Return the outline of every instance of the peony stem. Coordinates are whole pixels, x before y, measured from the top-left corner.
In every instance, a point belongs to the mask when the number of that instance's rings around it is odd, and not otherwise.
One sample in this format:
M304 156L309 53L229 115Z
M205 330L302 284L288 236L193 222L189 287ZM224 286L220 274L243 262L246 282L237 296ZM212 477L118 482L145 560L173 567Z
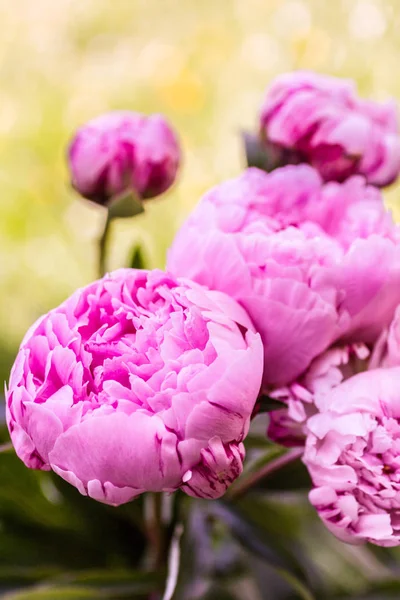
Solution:
M8 442L1 445L0 446L0 453L8 452L9 451L13 450L13 444L10 442Z
M259 471L253 473L242 482L240 482L227 493L226 497L230 499L236 499L242 496L257 483L268 476L301 457L305 449L301 448L295 448L290 450L283 455L278 457L262 467Z
M111 219L109 214L107 211L107 215L102 234L99 240L99 247L98 268L99 276L102 277L106 274L106 259L107 245L110 229Z
M162 493L148 493L145 497L145 517L146 529L149 547L148 558L148 565L151 570L157 570L165 565L165 548L164 529L162 521Z

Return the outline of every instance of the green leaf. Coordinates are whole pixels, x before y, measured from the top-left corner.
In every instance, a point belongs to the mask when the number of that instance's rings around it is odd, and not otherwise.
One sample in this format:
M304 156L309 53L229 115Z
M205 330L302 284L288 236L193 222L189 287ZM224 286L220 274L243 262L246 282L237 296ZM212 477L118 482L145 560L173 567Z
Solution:
M125 598L142 597L162 588L165 576L164 572L129 571L121 569L98 571L92 570L75 573L64 574L32 588L10 593L5 598L11 600L32 600L63 599L91 598L113 600L119 600Z
M109 565L117 567L134 567L142 560L145 543L144 535L141 528L143 524L141 499L117 508L104 505L82 495L72 486L54 474L27 469L20 459L12 451L0 455L0 522L1 526L0 545L0 581L4 572L4 582L8 578L16 585L30 584L46 578L46 571L54 573L89 568L103 568ZM17 569L21 569L21 582L18 576ZM38 570L39 576L34 575L35 566Z
M241 509L234 505L218 501L214 503L211 508L212 514L221 519L228 525L233 535L240 543L252 553L267 561L272 566L278 569L287 569L291 571L296 575L303 575L302 571L297 562L280 544L278 539L274 539L275 533L271 535L261 528L244 513Z
M286 404L271 397L267 395L261 395L257 401L255 409L255 414L268 413L280 409L287 408Z
M135 191L131 189L129 189L111 199L110 203L108 205L109 217L110 219L132 217L144 212L143 204Z
M210 514L209 508L212 503L201 500L185 500L185 509L184 531L181 541L181 559L180 570L176 590L172 600L204 600L206 594L216 586L219 588L235 582L243 573L243 552L236 542L223 522L216 519Z
M283 491L294 491L298 492L309 491L312 486L311 480L308 472L305 466L300 459L296 460L296 461L289 463L278 470L272 473L266 478L259 481L255 487L256 489L274 492Z
M291 149L284 148L267 140L262 138L262 135L246 132L242 132L242 138L245 150L247 166L252 167L256 167L265 171L270 172L277 168L291 164L297 164L304 162L304 158L297 152Z
M241 476L232 484L227 493L227 498L236 497L236 491L241 488L241 486L247 482L249 477L254 473L256 473L276 459L287 453L287 449L275 444L270 444L265 449L248 452L244 466L244 470ZM259 482L264 484L264 479ZM253 487L258 487L256 483Z
M20 587L24 585L32 585L46 579L53 578L61 573L60 569L37 565L36 566L30 567L4 566L0 567L0 585L9 588Z
M202 600L237 600L237 596L232 594L229 590L227 590L221 586L214 586L203 596Z
M315 596L311 592L299 579L291 574L288 570L278 569L278 573L290 584L293 590L297 592L299 600L315 600Z
M110 588L117 590L121 587L143 593L148 592L163 586L165 575L163 568L156 572L121 569L114 569L112 570L90 570L74 573L64 574L54 579L54 583L58 585L62 583L67 584L84 585L89 587Z
M335 599L337 600L383 600L396 598L397 600L400 596L400 579L389 579L377 582L371 582L367 589L359 596L354 597L354 595L348 596L341 595Z
M265 434L257 434L250 432L248 436L247 436L245 440L246 452L255 450L258 451L268 450L271 448L275 448L278 446L267 438Z
M139 269L146 269L146 261L144 253L142 247L138 244L136 244L133 248L131 252L131 256L129 264L130 268Z
M391 579L375 583L371 585L373 593L382 592L388 595L392 595L398 597L400 596L400 579Z
M301 522L301 506L297 512L293 504L284 505L281 501L275 502L259 497L247 496L233 504L220 501L213 503L211 507L212 513L226 522L229 526L234 536L244 548L265 561L293 588L302 600L310 600L314 598L309 584L312 580L312 588L318 589L320 583L315 568L305 554L305 550L299 543L299 530Z
M98 600L102 597L96 589L72 587L68 588L56 588L52 587L50 588L39 588L12 593L3 595L3 600L84 600L89 599Z
M244 131L241 135L244 146L247 166L250 167L256 167L268 172L274 168L271 163L271 161L268 157L262 142L259 136Z

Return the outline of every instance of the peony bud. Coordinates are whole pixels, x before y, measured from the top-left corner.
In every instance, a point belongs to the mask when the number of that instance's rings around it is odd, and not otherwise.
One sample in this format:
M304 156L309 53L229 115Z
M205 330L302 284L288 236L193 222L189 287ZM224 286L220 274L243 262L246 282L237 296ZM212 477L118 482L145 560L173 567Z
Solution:
M171 127L161 115L146 116L128 111L115 111L100 116L90 121L78 130L68 149L68 161L73 187L84 197L102 205L108 205L114 197L128 190L132 190L141 198L150 198L161 194L169 188L174 182L180 162L180 150L177 138Z
M288 158L283 152L290 153L289 162L308 162L318 170L324 179L342 181L354 174L363 174L369 183L379 186L385 186L396 180L400 171L400 139L397 112L393 102L383 104L362 100L357 97L352 82L304 71L299 71L282 75L276 78L267 90L260 116L260 131L267 155L281 156L281 163L274 166L283 166Z

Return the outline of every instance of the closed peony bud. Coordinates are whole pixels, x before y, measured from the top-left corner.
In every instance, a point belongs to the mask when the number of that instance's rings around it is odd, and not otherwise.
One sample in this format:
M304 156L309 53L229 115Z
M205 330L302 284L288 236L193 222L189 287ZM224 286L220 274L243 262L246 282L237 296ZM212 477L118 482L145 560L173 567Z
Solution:
M160 271L121 269L77 291L61 305L40 319L28 332L22 343L11 374L7 398L7 420L13 444L19 457L30 468L53 470L84 494L111 505L120 505L147 491L173 491L180 488L194 497L219 498L242 470L243 444L260 386L262 371L262 345L246 314L236 302L219 292L211 292L187 280L177 280Z
M115 111L100 116L88 122L78 130L69 147L68 160L72 184L81 195L99 204L106 205L116 196L132 188L140 198L150 198L165 192L174 182L180 162L180 151L177 138L171 127L161 115L146 116L141 114L127 111Z
M363 178L356 176L342 184L334 182L324 184L317 172L308 165L286 166L269 174L254 168L246 171L239 177L215 187L204 196L179 232L169 252L168 267L175 275L188 277L212 289L223 291L237 300L249 314L264 343L264 384L267 389L291 383L308 368L313 359L339 340L348 343L374 343L384 327L388 326L400 301L400 253L399 232L385 208L379 190L366 186Z
M354 174L363 174L368 182L378 186L388 185L398 177L400 170L400 142L398 118L394 103L390 102L383 104L362 100L357 97L352 82L305 71L299 71L282 75L276 78L267 90L260 116L260 127L261 137L265 144L265 152L279 155L279 151L289 153L291 157L290 162L307 162L316 167L324 179L342 181Z
M309 496L311 502L330 531L343 541L356 544L368 541L381 546L400 546L400 367L374 369L351 377L317 402L319 413L309 419L307 427L309 431L303 460L309 470L314 486Z

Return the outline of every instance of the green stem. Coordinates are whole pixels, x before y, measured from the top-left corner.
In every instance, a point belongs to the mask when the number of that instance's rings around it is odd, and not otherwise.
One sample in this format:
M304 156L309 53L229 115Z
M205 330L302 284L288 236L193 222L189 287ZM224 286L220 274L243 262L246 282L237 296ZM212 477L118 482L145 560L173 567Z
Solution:
M149 550L147 558L148 566L150 570L157 570L165 566L165 536L164 527L162 521L162 493L147 493L145 500L145 519Z
M166 534L162 520L162 499L163 497L161 493L149 493L145 494L144 503L144 519L148 546L145 561L145 568L152 572L157 572L164 568L166 564ZM161 596L160 592L153 592L148 596L148 600L160 600Z
M290 450L283 455L278 457L265 465L258 471L249 475L249 477L242 482L240 482L228 492L226 496L231 500L236 499L242 496L258 482L292 462L300 458L303 454L305 448L295 448Z
M0 446L0 453L8 452L13 450L13 444L10 442L8 442L1 445Z
M108 211L102 234L99 240L99 249L98 264L98 268L99 276L102 277L106 274L106 257L108 240L110 229L111 219Z

